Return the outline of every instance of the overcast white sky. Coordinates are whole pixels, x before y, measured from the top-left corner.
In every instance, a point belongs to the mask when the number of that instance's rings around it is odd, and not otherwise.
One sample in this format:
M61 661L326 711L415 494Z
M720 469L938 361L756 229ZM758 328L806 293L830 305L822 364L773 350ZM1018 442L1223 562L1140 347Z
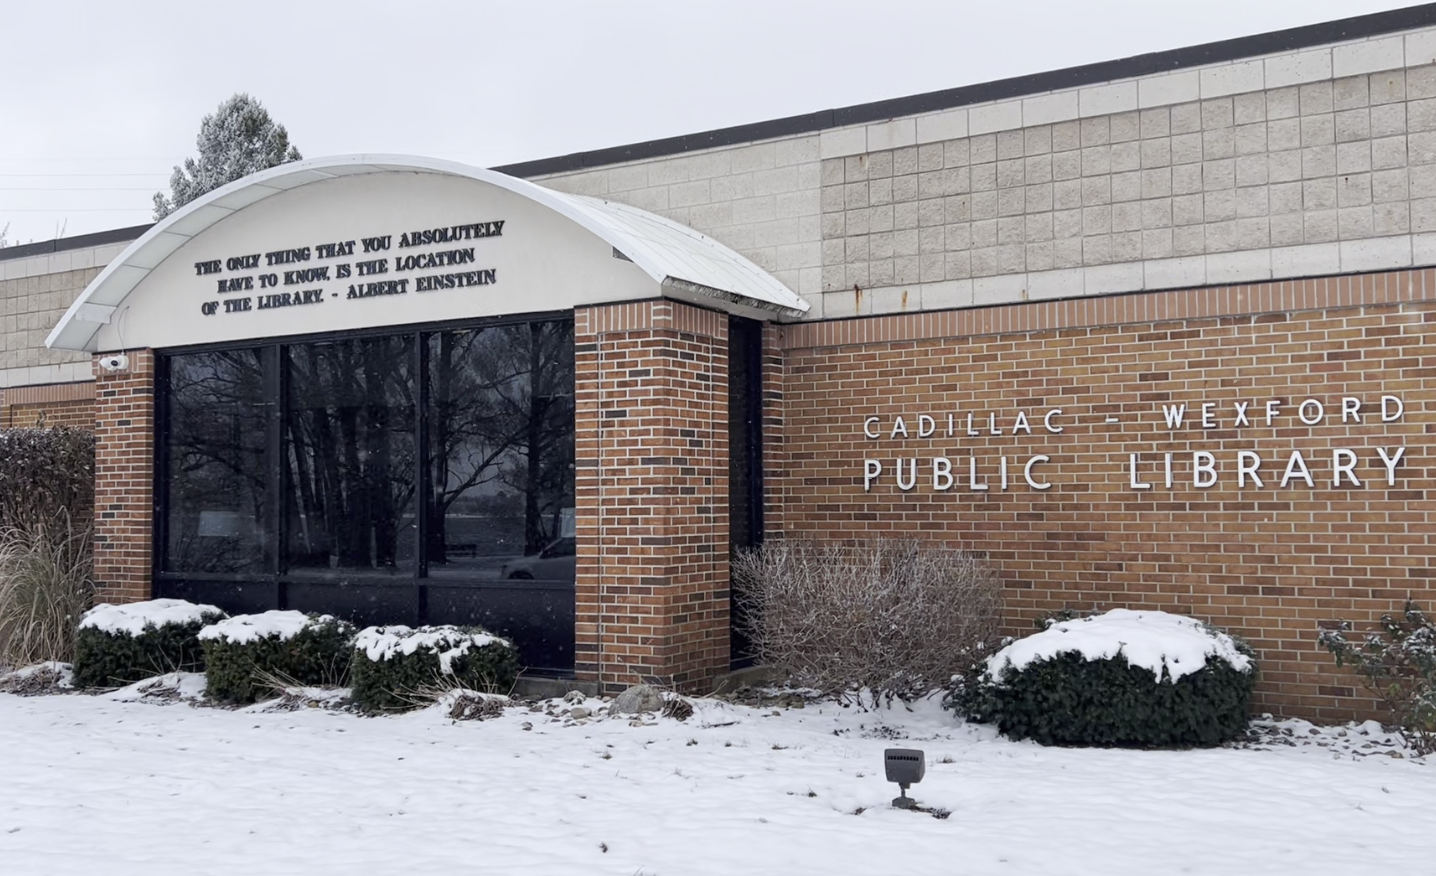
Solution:
M254 0L237 3L46 0L0 6L0 229L9 223L12 244L149 222L151 194L166 187L171 168L192 153L200 119L237 90L261 99L306 157L362 152L410 153L490 166L746 123L1415 5L1401 0L657 0L467 2Z

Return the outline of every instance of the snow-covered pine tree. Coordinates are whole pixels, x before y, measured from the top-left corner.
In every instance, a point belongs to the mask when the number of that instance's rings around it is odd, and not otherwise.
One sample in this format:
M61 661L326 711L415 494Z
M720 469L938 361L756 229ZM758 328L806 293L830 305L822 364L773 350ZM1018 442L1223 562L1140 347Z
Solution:
M7 238L8 234L9 224L8 222L4 226L0 226L0 249L6 248L10 245Z
M170 180L170 196L158 191L154 196L154 219L161 219L180 207L215 189L255 172L303 158L298 150L290 144L286 129L273 121L261 103L246 93L237 93L219 106L216 112L203 118L197 139L198 159L187 158L182 166L175 167Z

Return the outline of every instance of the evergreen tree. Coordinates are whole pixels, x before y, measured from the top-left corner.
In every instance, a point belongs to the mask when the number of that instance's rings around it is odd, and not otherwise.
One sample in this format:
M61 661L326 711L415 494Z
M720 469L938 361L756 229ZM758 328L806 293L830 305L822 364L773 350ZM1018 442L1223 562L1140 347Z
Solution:
M7 238L9 226L8 222L7 224L0 228L0 249L6 248L10 245Z
M158 191L154 196L154 219L160 220L175 210L213 190L253 173L303 158L298 150L290 144L286 129L272 120L268 112L258 100L245 93L237 93L219 106L216 112L203 118L197 139L198 159L187 158L182 167L176 165L170 180L171 196Z

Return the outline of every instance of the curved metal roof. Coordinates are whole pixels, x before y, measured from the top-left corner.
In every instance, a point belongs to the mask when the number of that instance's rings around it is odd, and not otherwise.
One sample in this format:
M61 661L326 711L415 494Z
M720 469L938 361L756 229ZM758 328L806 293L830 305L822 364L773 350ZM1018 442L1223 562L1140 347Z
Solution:
M437 159L392 155L349 155L307 160L281 165L228 184L178 209L132 243L87 286L46 339L46 347L94 352L98 332L128 295L158 265L194 237L235 212L279 193L338 176L392 172L425 172L461 177L487 183L522 196L567 218L609 243L664 287L784 315L801 316L810 306L775 278L739 254L704 234L649 212L607 200L562 193L502 173Z

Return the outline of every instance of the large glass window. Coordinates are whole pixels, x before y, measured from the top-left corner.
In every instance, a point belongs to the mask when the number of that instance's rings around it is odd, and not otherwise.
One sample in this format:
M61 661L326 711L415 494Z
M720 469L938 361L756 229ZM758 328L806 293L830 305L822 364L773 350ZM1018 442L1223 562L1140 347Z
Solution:
M446 578L446 586L487 581L574 583L573 321L561 319L263 345L248 349L173 354L165 357L162 439L163 574L231 575L238 579L332 578L359 584L366 578Z
M171 357L169 364L169 422L165 435L167 518L165 551L169 570L205 573L247 573L265 570L268 540L266 503L268 400L265 393L264 356L261 350L200 353Z
M544 322L437 333L428 337L428 469L427 562L430 576L480 576L513 579L574 580L573 485L573 328L568 322Z
M412 572L415 565L416 458L412 335L291 345L285 348L287 399L284 419L286 527L284 561L290 571Z

